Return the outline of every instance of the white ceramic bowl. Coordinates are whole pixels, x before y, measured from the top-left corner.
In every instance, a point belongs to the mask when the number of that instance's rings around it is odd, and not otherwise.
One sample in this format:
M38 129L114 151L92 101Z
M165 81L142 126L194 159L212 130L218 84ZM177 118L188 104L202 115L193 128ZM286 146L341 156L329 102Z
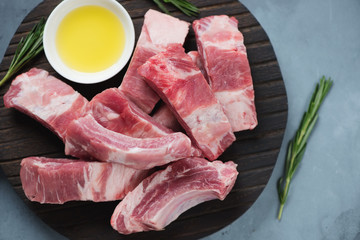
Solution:
M54 9L47 20L44 30L43 41L45 54L50 64L59 74L68 79L75 82L89 84L101 82L110 78L117 74L126 64L130 58L134 47L135 36L133 23L127 11L115 0L64 0ZM57 51L55 40L58 27L65 16L70 12L79 7L86 6L89 5L95 5L103 7L113 12L120 20L124 28L125 34L125 44L123 52L117 62L108 68L102 71L91 73L82 72L69 68L61 59Z

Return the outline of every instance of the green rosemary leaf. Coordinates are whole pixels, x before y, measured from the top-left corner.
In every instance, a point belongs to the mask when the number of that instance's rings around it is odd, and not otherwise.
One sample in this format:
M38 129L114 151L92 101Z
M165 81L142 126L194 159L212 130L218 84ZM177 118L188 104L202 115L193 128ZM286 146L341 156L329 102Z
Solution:
M290 163L291 155L292 149L291 151L293 143L292 141L289 141L287 152L286 163L286 172L288 172L290 167Z
M308 137L309 139L310 134L316 123L318 118L318 114L316 114L314 119L309 123L311 124L309 124L304 136L302 141L299 147L300 149L306 144Z
M167 14L171 14L170 13L164 5L164 4L161 3L160 0L153 0L161 10Z
M283 179L281 176L278 180L277 185L278 192L281 194L278 194L280 203L284 202L283 201L283 190L281 186L282 186Z
M199 13L199 9L191 3L186 0L162 0L165 3L170 3L180 10L181 11L188 16L197 16ZM165 6L161 1L161 0L153 0L162 11L168 14L169 14L169 12Z
M305 144L299 151L294 160L294 163L293 168L290 174L290 179L292 178L298 166L302 159L305 152L306 146L306 142Z
M277 189L280 205L278 216L279 221L282 216L283 209L289 192L291 181L304 155L306 148L308 139L317 121L319 116L318 111L325 97L328 93L333 83L331 78L327 79L323 76L320 81L316 86L309 105L307 110L304 114L302 118L298 129L293 139L290 140L288 145L285 163L284 175L278 179Z
M45 20L43 17L33 28L29 34L24 38L21 39L18 45L13 58L10 64L8 71L0 82L0 87L8 80L25 65L41 52L43 49L42 41L43 36L43 32L45 24Z
M191 16L191 11L190 11L184 7L176 1L174 1L170 0L169 2L171 3L185 14L189 16Z

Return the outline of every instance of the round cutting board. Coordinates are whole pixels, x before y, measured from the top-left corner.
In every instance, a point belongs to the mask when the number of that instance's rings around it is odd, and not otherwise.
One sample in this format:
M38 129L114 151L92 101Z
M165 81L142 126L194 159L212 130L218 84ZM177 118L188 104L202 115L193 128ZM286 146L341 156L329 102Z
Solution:
M235 185L231 192L224 201L215 200L198 205L183 214L163 231L133 234L129 236L120 235L112 229L109 222L113 211L118 202L99 203L85 202L72 202L61 205L43 205L31 202L24 196L19 175L21 158L32 156L64 157L64 147L62 142L52 133L34 120L13 109L5 109L2 100L0 104L0 165L12 186L27 205L31 209L46 223L62 234L72 239L196 239L212 233L229 224L243 214L256 200L269 180L280 149L287 120L287 98L284 84L275 54L266 33L251 13L239 1L227 0L220 1L216 0L190 0L201 9L199 18L211 15L227 14L236 17L239 22L239 28L244 36L253 77L255 93L255 100L259 123L255 130L236 133L237 140L219 159L225 161L232 160L238 164L239 175ZM40 4L25 18L12 39L0 67L0 79L5 75L20 39L28 33L41 17L47 17L60 0L49 0ZM63 80L90 100L93 96L107 88L119 86L126 69L107 82L91 85L83 85L70 82L58 75L51 67L47 61L44 54L42 54L20 71L24 72L33 67L43 68L56 77ZM126 0L120 2L129 12L133 20L137 38L140 33L145 12L150 8L158 9L152 0ZM186 40L185 47L187 51L197 49L192 29ZM190 18L171 7L171 15L191 22L196 18ZM9 87L10 82L0 89L2 97Z

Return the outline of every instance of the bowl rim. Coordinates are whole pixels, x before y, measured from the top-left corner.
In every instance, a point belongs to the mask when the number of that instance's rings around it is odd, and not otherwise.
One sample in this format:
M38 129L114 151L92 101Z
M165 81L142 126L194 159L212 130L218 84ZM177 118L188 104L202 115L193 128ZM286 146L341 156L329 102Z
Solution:
M125 66L131 57L135 43L135 32L133 22L129 14L121 4L115 0L65 0L58 4L54 9L49 16L44 27L43 42L45 55L50 64L54 69L58 73L65 78L76 83L91 84L99 83L107 80L119 73ZM56 33L59 25L66 15L73 10L83 6L88 6L93 5L104 7L114 13L119 19L124 27L125 35L126 36L124 49L118 60L111 66L101 71L88 73L89 72L82 72L72 69L65 64L60 57L57 51L55 41Z

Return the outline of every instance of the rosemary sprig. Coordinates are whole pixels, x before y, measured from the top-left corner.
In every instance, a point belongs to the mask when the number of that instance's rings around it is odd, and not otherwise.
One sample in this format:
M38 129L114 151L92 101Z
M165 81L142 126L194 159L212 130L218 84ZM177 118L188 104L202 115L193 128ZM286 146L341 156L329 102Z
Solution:
M180 10L185 14L189 16L197 16L199 13L199 9L195 6L186 0L162 0L165 3L170 3ZM163 3L159 0L153 0L162 11L168 14L170 14L170 13Z
M287 199L288 194L291 181L296 170L298 166L301 161L304 154L309 136L315 125L318 118L318 112L319 108L323 101L325 97L328 93L333 83L331 78L326 79L324 76L320 79L320 83L318 83L312 96L307 112L304 113L302 120L294 138L290 140L288 145L286 158L284 176L279 178L277 188L280 204L278 215L278 220L280 220L282 216L284 205Z
M33 28L29 34L25 38L21 38L14 55L8 70L6 74L0 82L0 87L8 80L25 65L41 52L43 49L43 32L45 24L45 20L43 17Z

